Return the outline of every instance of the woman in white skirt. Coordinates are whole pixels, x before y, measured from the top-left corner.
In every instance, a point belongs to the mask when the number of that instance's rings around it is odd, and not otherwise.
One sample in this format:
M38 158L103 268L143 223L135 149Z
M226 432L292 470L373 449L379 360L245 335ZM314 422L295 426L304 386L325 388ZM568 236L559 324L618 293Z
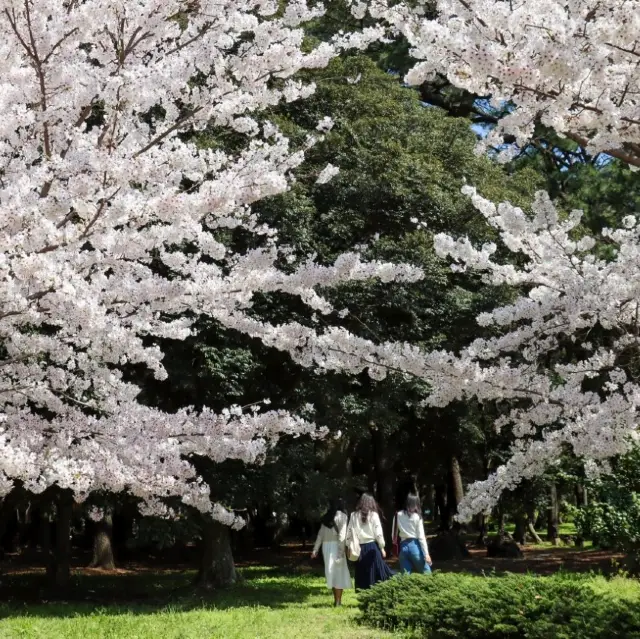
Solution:
M348 520L343 500L335 500L323 518L312 554L312 558L316 557L321 546L324 560L327 587L332 589L334 596L334 606L341 606L343 590L351 588L351 579L345 554L345 543Z

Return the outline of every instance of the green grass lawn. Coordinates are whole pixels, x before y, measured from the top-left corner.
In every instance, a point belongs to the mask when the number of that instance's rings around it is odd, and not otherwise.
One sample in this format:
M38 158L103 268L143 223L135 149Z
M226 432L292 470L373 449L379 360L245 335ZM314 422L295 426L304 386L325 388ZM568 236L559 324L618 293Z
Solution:
M193 574L181 573L137 576L79 577L74 585L74 593L84 593L93 599L108 601L111 593L123 603L55 602L24 605L16 592L15 603L0 604L0 638L5 639L41 638L52 639L326 639L369 639L401 636L366 628L357 624L356 596L352 591L346 592L342 609L333 609L331 592L326 589L323 579L313 575L287 574L266 568L250 568L243 571L246 582L230 590L197 596L190 592L188 584ZM16 584L24 578L16 578Z
M566 522L558 525L559 535L568 535L575 536L577 532L574 522ZM512 534L515 532L515 523L510 522L505 525L505 530ZM541 529L537 531L540 536L544 538L546 535L546 530Z
M32 574L2 577L2 596L11 598L9 602L0 604L0 639L287 639L389 639L406 635L389 633L359 625L356 595L352 591L346 592L342 609L334 609L331 605L332 598L321 577L308 572L308 567L294 565L283 568L254 567L242 569L244 582L231 589L214 593L197 594L191 587L192 572L169 571L154 573L147 572L113 575L74 575L73 601L47 600L40 588L41 576ZM621 577L609 578L582 575L597 593L640 603L640 581Z

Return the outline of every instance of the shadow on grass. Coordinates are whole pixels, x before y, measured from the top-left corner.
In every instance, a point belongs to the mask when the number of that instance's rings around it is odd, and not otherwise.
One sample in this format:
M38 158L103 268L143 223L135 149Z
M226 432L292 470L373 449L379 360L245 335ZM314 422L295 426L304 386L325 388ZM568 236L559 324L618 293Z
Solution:
M112 614L148 614L156 612L185 612L198 609L213 609L222 610L244 607L265 607L274 609L303 604L312 596L324 593L324 584L306 570L290 571L282 568L252 567L240 569L241 581L233 587L214 591L199 590L193 584L195 571L180 571L137 574L73 574L70 587L64 597L48 589L43 574L26 574L5 575L0 580L0 619L26 615L41 617L72 617L93 615L105 612Z

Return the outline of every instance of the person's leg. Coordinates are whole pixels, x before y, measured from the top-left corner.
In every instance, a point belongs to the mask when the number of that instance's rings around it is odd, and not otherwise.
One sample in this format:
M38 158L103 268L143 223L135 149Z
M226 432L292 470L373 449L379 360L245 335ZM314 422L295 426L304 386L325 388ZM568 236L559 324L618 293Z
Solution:
M370 544L363 544L361 548L361 554L355 565L354 578L356 591L365 590L369 588L370 586L369 576L371 564L371 557L368 551Z
M420 574L424 571L425 561L419 544L416 539L409 541L408 547L408 551L413 571Z
M409 550L409 546L407 542L401 542L400 546L399 557L399 563L402 573L406 573L410 574L412 572L413 564L411 559Z
M343 591L344 590L336 588L334 591L335 605L337 606L341 606L341 603Z
M426 561L426 559L421 546L417 540L414 542L415 546L415 551L413 557L416 566L415 570L421 574L431 574L431 569L429 565Z

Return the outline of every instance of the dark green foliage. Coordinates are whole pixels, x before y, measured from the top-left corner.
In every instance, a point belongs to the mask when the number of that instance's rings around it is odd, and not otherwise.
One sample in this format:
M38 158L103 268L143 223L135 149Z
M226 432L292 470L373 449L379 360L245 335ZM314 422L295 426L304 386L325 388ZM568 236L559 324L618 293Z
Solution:
M126 543L129 548L153 549L160 550L171 547L178 543L186 543L198 538L200 534L200 530L197 524L197 518L183 516L175 519L166 519L155 517L143 517L136 521L134 526L133 535Z
M583 537L591 539L595 545L605 548L618 548L623 549L636 546L640 540L640 495L626 491L625 488L612 487L612 489L602 496L602 501L595 502L578 512L575 518L576 527Z
M631 601L598 592L590 586L589 578L563 575L551 577L537 577L529 575L510 575L502 577L480 577L452 573L428 576L422 575L399 576L360 595L360 605L365 623L386 629L403 628L415 630L418 636L428 639L504 639L511 638L536 639L635 639L640 637L640 611Z
M628 454L612 462L612 474L604 477L590 486L591 498L589 505L576 513L575 524L582 536L593 540L594 544L602 547L636 551L640 546L640 448L636 448Z

